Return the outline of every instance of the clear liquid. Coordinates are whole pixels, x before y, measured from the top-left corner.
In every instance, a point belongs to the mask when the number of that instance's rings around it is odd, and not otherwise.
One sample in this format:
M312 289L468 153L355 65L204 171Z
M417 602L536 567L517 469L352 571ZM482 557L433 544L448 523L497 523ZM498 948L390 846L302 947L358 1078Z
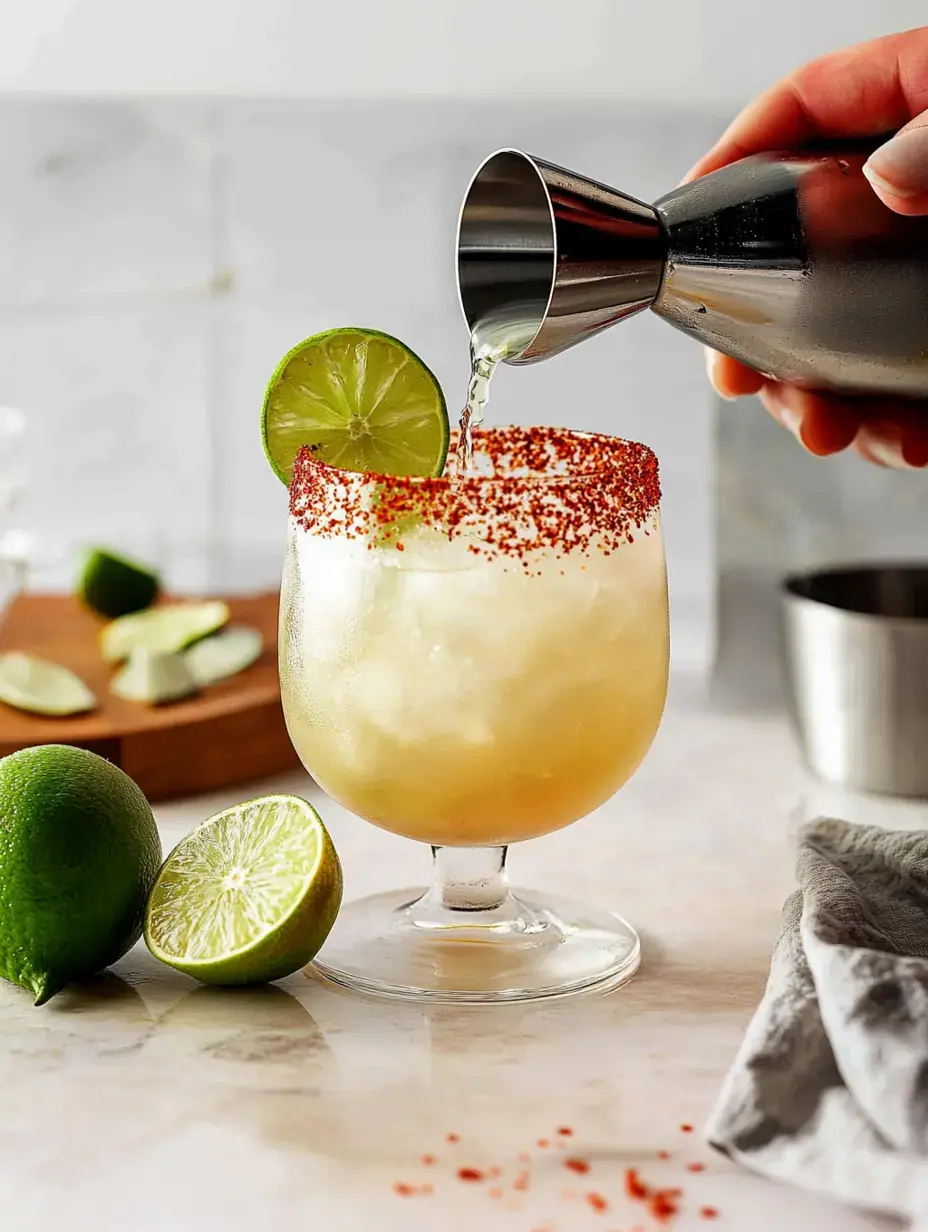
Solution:
M458 475L463 476L473 472L473 430L484 421L486 408L489 402L490 386L494 372L506 353L506 345L496 340L482 340L475 332L471 337L470 351L471 361L471 372L466 403L459 422L459 438L457 448L455 468Z

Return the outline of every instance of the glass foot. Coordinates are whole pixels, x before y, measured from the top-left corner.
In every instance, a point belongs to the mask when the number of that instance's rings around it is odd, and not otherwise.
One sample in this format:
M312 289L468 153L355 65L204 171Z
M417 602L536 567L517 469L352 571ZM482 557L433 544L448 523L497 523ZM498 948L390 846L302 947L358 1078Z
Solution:
M408 999L452 1003L512 1002L563 996L594 988L615 987L632 977L640 964L640 943L636 931L620 916L560 897L507 891L503 899L490 906L476 900L463 906L452 906L433 890L389 892L346 904L313 967L324 977L340 985L366 993Z

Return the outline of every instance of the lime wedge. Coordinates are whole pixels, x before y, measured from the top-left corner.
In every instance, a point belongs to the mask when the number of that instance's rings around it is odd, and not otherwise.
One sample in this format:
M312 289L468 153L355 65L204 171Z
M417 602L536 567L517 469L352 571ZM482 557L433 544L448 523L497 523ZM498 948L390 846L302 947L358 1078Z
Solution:
M180 700L197 693L197 684L182 654L154 652L142 647L133 649L124 665L110 683L110 691L123 699L151 704L158 704Z
M97 703L94 695L79 677L62 666L19 652L0 654L0 700L13 708L48 716L65 716L93 710Z
M227 622L229 615L228 606L219 600L200 603L171 604L124 616L112 622L101 631L99 642L102 657L109 662L117 662L128 657L134 649L144 649L154 653L167 654L178 652L194 642L215 632Z
M442 473L448 448L449 426L445 401L436 377L408 347L389 335L361 328L342 328L319 334L299 344L284 357L268 384L263 408L262 429L265 452L278 477L289 486L294 461L301 445L310 446L323 461L342 469L393 475L437 476Z
M159 580L156 574L146 567L107 550L98 548L89 550L84 559L77 587L78 593L85 605L102 616L112 619L148 608L154 601L159 589Z
M185 652L186 665L197 685L204 688L239 673L256 661L263 652L263 639L257 630L242 626L235 626L226 629L215 635L198 642Z
M342 891L342 869L329 835L315 810L303 798L272 794L217 813L182 840L165 861L148 902L145 923L146 944L157 959L206 983L237 985L268 982L286 976L310 962L324 942L338 913Z

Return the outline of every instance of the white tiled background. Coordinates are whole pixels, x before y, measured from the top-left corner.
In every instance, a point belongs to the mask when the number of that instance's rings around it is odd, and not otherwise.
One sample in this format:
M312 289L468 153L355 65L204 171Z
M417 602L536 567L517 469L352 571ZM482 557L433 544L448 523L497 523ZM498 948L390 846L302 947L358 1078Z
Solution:
M285 492L265 464L257 421L265 382L284 351L311 332L339 324L370 324L402 336L433 366L455 406L467 377L466 335L455 299L453 245L457 208L469 175L482 157L499 144L518 144L650 199L670 189L716 135L722 119L711 111L643 111L610 105L485 105L460 102L70 102L25 100L0 102L0 402L19 404L29 413L31 480L19 519L59 561L40 581L65 584L76 546L88 540L114 544L159 561L177 585L205 587L234 583L256 585L275 581L285 514ZM712 603L711 415L699 348L657 320L644 316L547 364L499 374L492 413L510 421L559 423L618 432L649 442L662 460L677 662L694 663L708 653Z

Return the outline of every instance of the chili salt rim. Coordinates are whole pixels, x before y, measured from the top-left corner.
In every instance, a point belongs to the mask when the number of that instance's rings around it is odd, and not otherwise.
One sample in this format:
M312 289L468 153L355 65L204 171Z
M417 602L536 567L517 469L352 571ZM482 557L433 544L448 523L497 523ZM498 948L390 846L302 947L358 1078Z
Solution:
M475 455L489 462L491 473L463 477L390 476L342 470L315 457L311 448L303 446L296 457L290 489L290 514L299 527L319 537L368 540L368 547L391 547L404 551L403 533L411 522L439 527L450 539L466 533L469 550L477 555L513 557L523 561L539 550L559 556L596 550L605 554L634 539L635 531L647 531L661 500L657 458L649 447L617 437L552 428L505 427L474 433Z

